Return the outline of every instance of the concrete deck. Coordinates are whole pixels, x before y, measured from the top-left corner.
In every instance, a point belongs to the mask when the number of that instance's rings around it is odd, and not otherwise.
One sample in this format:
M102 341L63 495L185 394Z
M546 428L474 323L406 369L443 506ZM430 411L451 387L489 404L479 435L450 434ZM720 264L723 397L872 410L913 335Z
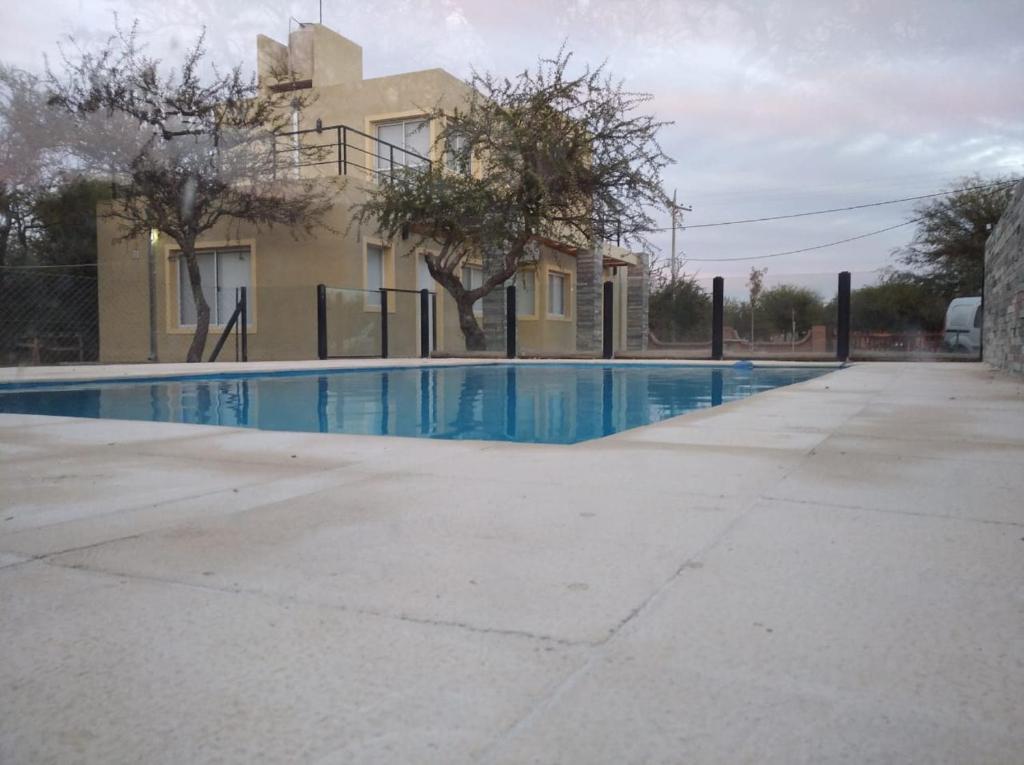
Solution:
M212 427L0 415L0 763L364 763L1021 763L1024 753L1024 385L976 364L860 364L802 384L596 441L566 447L259 432Z

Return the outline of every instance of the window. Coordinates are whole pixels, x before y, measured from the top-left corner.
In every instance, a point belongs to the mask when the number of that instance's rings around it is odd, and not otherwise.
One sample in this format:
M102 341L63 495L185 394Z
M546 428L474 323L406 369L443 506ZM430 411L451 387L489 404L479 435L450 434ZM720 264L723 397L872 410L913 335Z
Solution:
M534 271L530 270L528 271L520 271L516 276L515 283L517 288L516 293L516 312L518 317L531 317L535 315L536 309L535 301L536 283L536 276Z
M252 307L251 276L251 257L248 248L205 250L196 253L200 274L203 295L210 308L210 325L226 325L237 303L237 288L244 287L248 288L247 324L252 325L254 318ZM179 326L196 326L197 312L185 260L179 254L178 261L179 310Z
M483 282L483 270L480 266L464 265L462 269L462 279L463 285L466 290L472 290L481 286ZM475 302L473 308L474 314L481 317L483 312L482 299Z
M300 163L301 147L299 130L300 128L300 111L297 106L293 106L291 116L291 129L293 134L292 139L293 145L292 149L293 169L293 174L296 179L300 176Z
M393 158L394 167L419 167L424 165L429 154L430 140L429 121L421 118L380 124L376 125L376 136L379 142L375 150L375 170L386 173L391 170Z
M445 168L451 172L469 175L471 171L471 155L465 135L451 135L446 139L445 144L444 162Z
M548 274L548 314L552 316L566 316L566 292L567 278L566 274L553 272Z
M381 305L381 296L378 290L384 287L384 248L378 245L368 244L366 250L365 289L369 291L366 297L365 303L366 307L379 309Z

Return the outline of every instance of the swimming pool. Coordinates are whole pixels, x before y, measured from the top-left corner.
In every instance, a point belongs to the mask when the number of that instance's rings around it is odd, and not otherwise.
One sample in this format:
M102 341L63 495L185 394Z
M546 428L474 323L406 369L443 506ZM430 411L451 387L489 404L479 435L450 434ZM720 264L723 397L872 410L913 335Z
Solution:
M631 364L524 364L502 363L239 374L94 382L14 384L0 385L0 412L220 425L270 430L570 444L597 438L816 377L831 370L822 367L723 367Z

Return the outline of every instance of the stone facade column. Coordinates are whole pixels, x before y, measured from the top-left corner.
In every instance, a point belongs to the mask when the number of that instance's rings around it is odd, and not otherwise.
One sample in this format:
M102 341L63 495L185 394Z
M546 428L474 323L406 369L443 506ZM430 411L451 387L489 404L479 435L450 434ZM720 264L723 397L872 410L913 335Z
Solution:
M1024 376L1024 181L1016 186L1012 200L988 238L985 249L985 277L983 299L983 355L986 362L1000 368Z
M576 265L576 309L575 313L576 325L576 351L581 352L589 352L600 353L602 348L603 284L603 260L601 248L597 245L588 249L577 250Z
M640 254L641 264L629 267L627 278L627 328L626 332L627 342L627 350L634 351L642 351L647 350L649 333L649 282L648 259L647 254Z
M483 319L482 328L485 335L488 351L505 351L507 341L506 329L505 288L500 285L482 298ZM484 252L483 261L483 277L485 281L493 274L501 270L503 265L504 253L493 251Z

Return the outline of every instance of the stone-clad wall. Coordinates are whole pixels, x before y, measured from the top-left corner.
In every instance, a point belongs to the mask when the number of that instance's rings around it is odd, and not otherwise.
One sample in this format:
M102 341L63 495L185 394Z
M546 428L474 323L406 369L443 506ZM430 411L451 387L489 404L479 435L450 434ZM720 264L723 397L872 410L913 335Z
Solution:
M485 335L488 351L504 351L506 347L506 313L505 300L506 292L504 287L500 285L482 298L482 328ZM484 252L483 261L483 279L487 279L503 268L503 253L496 251Z
M992 365L1019 374L1024 374L1024 230L1024 181L1016 187L1011 203L992 232L986 244L985 257L985 272L983 342L984 360Z
M597 352L601 350L603 339L603 306L602 251L598 244L589 249L577 250L576 263L576 351L581 352Z
M642 255L641 265L637 266L631 266L628 271L627 302L627 350L646 350L648 345L649 327L649 276L647 264L647 255Z

